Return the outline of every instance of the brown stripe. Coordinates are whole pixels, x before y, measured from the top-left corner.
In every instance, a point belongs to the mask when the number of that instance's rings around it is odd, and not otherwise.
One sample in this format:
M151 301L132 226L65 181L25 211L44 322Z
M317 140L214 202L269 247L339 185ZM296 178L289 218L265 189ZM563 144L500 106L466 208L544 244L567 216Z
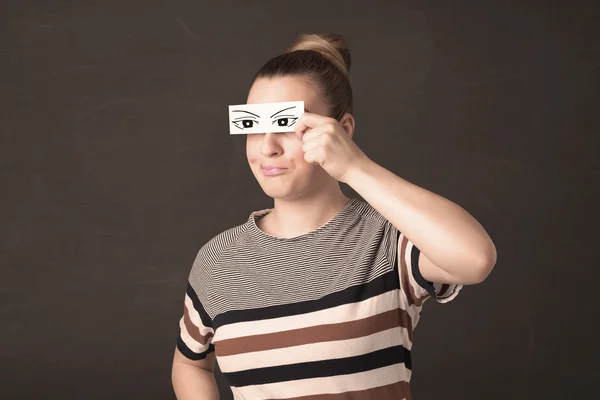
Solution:
M341 393L312 395L286 398L288 400L362 400L385 399L412 400L409 382L401 381L396 383L388 385L357 391L349 391Z
M420 308L424 302L429 296L428 292L421 297L418 297L415 292L414 287L410 283L408 274L408 270L409 266L407 266L405 258L405 254L408 244L408 240L406 236L402 235L401 243L398 255L399 267L399 272L401 280L402 290L404 290L406 294L408 299L409 305L415 305Z
M398 315L398 317L400 321L400 326L401 326L407 329L409 339L411 344L412 344L413 340L413 327L412 320L410 316L407 311L400 308L397 309Z
M209 339L209 338L213 336L213 332L211 332L206 335L201 335L199 328L191 320L187 306L188 305L184 305L184 313L183 317L185 326L188 334L195 340L201 344L205 345Z
M444 298L445 297L449 297L455 291L457 286L455 285L448 284L444 284L441 289L440 294L439 292L438 297Z
M257 351L261 351L322 342L359 338L399 326L409 329L409 338L412 338L412 325L410 317L406 311L396 309L358 320L332 324L321 325L279 332L221 340L215 346L217 356L225 356Z
M437 291L437 296L440 297L444 295L450 288L449 286L442 286L442 287L438 293Z

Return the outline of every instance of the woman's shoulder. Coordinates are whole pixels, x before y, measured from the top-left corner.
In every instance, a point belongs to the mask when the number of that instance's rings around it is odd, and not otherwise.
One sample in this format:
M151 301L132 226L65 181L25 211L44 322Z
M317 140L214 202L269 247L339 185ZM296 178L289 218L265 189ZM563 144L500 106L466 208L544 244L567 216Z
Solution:
M234 244L243 232L245 229L245 224L240 224L222 231L211 238L201 246L198 252L198 257L210 258L210 259L214 260L219 257L222 252Z

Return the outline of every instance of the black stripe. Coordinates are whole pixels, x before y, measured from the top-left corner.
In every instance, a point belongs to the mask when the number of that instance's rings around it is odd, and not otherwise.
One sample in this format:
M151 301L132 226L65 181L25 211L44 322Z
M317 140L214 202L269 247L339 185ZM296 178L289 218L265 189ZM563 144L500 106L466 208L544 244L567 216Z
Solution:
M186 291L192 302L195 309L199 314L202 324L207 327L213 327L213 324L211 318L205 310L195 291L188 280Z
M232 323L254 321L289 316L305 314L365 300L369 298L374 297L392 290L399 290L398 278L392 270L367 283L355 285L315 300L305 301L281 305L259 308L243 310L232 310L215 316L213 322L216 330L220 326Z
M433 299L437 298L436 292L432 282L427 281L422 275L419 269L418 262L421 251L417 247L417 246L413 244L410 257L411 261L411 266L412 274L416 282L422 287L430 294Z
M448 284L443 284L440 290L438 295L439 297L443 297L450 293L446 293L450 287L450 285Z
M201 353L196 353L191 350L184 342L181 337L181 331L177 338L177 347L182 354L188 358L192 360L198 360L205 359L209 353L215 351L214 345L211 343L206 351Z
M402 346L394 346L358 356L301 363L270 367L259 368L223 374L231 386L238 387L288 381L302 379L315 378L358 373L400 363L404 363L408 369L412 369L411 360L411 352Z

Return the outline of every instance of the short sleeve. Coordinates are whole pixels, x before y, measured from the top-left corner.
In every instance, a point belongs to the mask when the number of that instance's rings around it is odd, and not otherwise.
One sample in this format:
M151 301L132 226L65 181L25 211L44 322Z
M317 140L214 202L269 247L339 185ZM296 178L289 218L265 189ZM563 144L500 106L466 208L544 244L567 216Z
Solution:
M418 263L420 251L403 233L394 228L396 238L395 242L397 246L396 259L396 265L399 277L401 289L405 294L409 305L421 306L424 301L429 298L433 298L439 303L446 303L454 299L463 287L463 285L440 283L430 282L423 278L419 269Z
M183 315L180 320L179 325L179 333L177 341L177 347L183 355L192 360L198 360L206 358L207 355L215 350L212 341L214 335L214 331L212 321L198 297L196 292L188 280L185 297Z

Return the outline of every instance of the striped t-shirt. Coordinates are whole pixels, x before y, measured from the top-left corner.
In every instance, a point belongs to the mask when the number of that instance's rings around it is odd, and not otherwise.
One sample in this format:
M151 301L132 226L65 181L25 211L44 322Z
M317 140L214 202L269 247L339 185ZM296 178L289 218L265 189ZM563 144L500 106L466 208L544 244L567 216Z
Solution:
M273 210L267 209L252 212L246 223L224 231L201 247L191 268L177 342L178 349L189 359L199 360L214 350L220 370L230 386L235 399L319 399L326 395L328 400L343 399L410 399L411 357L414 330L424 301L430 297L443 304L455 298L462 286L430 283L421 276L417 263L420 251L369 203L359 198L351 198L347 205L323 226L309 233L291 238L280 238L266 234L256 225L256 220Z

